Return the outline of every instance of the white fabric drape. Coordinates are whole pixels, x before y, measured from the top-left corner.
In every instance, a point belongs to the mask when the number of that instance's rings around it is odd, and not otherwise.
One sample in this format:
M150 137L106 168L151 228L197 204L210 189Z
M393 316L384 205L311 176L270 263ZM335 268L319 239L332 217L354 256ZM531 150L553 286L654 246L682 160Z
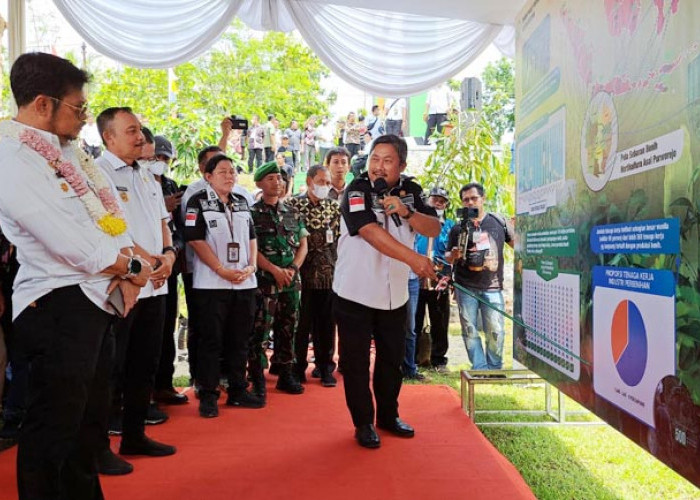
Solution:
M172 67L194 58L207 50L227 28L244 0L53 0L57 7L71 25L94 49L111 58L131 66L146 68L163 68Z
M358 87L378 95L410 95L418 93L446 80L464 68L484 50L499 33L502 26L456 20L330 5L321 6L298 0L284 0L298 30L315 53L340 77Z
M323 62L342 78L358 87L378 95L410 95L421 92L451 77L465 67L496 38L502 51L513 44L513 30L503 30L503 25L476 22L330 4L320 0L53 0L58 8L72 26L99 52L128 65L145 68L167 68L191 60L207 50L227 28L236 14L252 29L286 31L296 28ZM400 10L400 2L377 1Z

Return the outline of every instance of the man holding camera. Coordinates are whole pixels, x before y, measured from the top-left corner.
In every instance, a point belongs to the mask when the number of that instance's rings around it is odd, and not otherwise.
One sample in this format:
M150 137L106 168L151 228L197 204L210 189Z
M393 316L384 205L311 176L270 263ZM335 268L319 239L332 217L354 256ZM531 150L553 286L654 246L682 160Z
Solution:
M500 370L502 366L503 343L505 335L503 317L500 311L504 309L503 288L503 243L513 246L513 229L502 217L484 211L484 186L474 182L461 187L460 194L463 206L461 222L451 230L448 241L448 246L451 250L445 254L446 260L454 266L455 291L459 309L462 328L462 334L470 361L474 370ZM481 311L486 341L486 354L477 327L477 313Z

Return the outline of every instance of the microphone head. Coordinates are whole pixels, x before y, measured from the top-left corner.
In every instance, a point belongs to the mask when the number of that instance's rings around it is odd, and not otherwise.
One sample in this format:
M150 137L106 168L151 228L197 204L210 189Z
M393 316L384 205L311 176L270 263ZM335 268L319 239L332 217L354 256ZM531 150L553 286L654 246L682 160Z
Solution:
M388 191L388 185L385 179L380 177L375 180L373 184L373 188L374 192L378 194L382 194Z

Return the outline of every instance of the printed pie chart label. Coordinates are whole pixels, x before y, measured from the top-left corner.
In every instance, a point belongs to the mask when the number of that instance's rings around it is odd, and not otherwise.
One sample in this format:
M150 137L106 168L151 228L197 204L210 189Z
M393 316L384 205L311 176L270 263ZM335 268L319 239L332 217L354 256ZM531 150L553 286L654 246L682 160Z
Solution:
M635 303L629 300L622 300L614 311L611 327L611 345L613 361L620 377L628 386L633 387L639 384L643 377L646 370L648 354L648 348L647 333L641 313Z

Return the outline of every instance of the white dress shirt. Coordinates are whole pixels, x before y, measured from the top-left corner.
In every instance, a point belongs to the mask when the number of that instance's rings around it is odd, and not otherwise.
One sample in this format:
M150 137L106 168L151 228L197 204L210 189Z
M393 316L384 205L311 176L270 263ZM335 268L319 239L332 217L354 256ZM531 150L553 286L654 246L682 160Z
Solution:
M64 179L57 177L55 172L41 155L12 137L7 137L7 130L25 127L34 130L56 147L61 149L63 158L73 164L78 171L82 172L72 146L61 146L58 137L48 132L31 128L12 121L0 123L0 225L8 238L16 247L20 268L14 283L13 300L13 320L33 302L55 289L77 285L94 304L106 311L113 312L107 301L107 289L111 276L99 272L116 262L120 248L133 245L128 234L114 237L103 232L91 218L83 203Z
M150 172L145 168L128 165L109 151L105 151L95 162L102 170L111 182L114 195L121 203L127 223L129 235L133 241L151 254L160 255L164 247L163 238L162 220L170 220L170 214L166 211L161 187ZM153 282L149 281L141 290L138 298L147 298L167 294L168 289L167 283L158 289L154 289Z

